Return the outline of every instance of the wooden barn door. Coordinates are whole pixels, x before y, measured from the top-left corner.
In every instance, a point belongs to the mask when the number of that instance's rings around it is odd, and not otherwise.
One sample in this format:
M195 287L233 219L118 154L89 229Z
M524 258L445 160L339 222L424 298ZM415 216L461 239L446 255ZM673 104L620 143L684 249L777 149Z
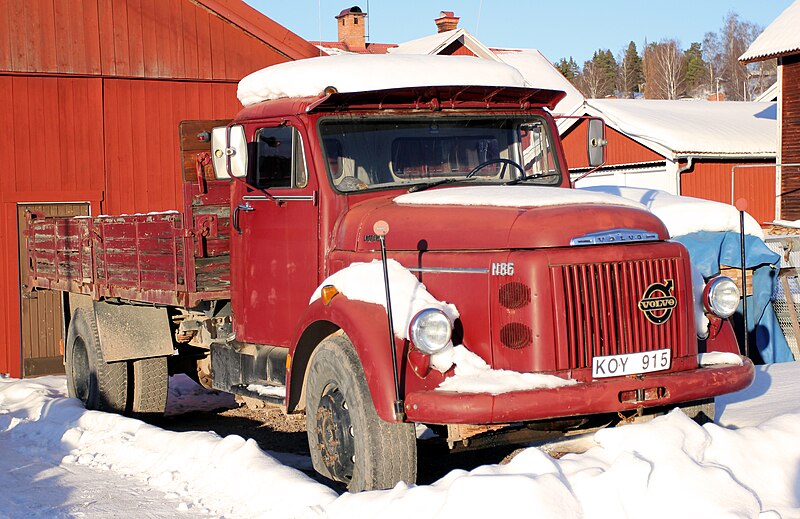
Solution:
M18 204L18 224L20 288L22 375L26 377L64 373L62 348L63 342L63 312L61 292L45 290L28 294L22 287L27 283L28 269L28 259L24 233L27 226L27 211L37 212L47 217L88 215L89 207L88 203L56 203L52 204Z

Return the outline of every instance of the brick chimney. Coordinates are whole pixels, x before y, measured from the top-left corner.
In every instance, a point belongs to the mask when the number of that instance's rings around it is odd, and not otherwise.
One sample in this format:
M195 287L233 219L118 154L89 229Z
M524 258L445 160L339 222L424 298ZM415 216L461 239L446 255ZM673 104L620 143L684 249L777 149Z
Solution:
M357 5L339 12L341 13L336 17L338 29L338 40L349 50L355 52L366 51L365 24L365 19L367 15Z
M460 18L455 16L453 11L440 11L440 17L434 20L438 29L438 33L456 30L458 27L458 22Z

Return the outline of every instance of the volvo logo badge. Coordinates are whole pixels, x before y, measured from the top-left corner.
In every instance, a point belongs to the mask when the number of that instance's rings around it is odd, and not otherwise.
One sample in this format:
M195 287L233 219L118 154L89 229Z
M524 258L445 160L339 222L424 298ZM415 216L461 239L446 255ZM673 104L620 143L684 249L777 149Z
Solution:
M673 310L677 305L677 300L673 294L674 282L671 278L662 283L653 283L647 288L637 306L644 313L646 318L651 322L657 325L663 324L671 317Z

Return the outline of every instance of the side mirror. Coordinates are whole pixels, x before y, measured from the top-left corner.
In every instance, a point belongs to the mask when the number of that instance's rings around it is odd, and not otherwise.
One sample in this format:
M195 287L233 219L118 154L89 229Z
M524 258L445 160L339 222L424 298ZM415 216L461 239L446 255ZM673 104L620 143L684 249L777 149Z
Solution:
M217 179L228 179L232 177L245 177L247 170L247 143L243 126L239 124L225 127L216 127L212 129L211 142L214 172Z
M599 118L588 118L588 124L587 141L588 161L590 167L597 167L603 165L605 161L605 147L608 143L605 137L605 124L603 120Z

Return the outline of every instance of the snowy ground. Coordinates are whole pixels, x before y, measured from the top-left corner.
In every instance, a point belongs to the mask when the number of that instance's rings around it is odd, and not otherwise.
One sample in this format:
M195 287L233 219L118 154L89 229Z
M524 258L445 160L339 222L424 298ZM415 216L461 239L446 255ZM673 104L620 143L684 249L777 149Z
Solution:
M64 398L65 382L61 376L26 380L0 379L0 517L228 517L417 517L535 516L540 517L714 517L800 517L800 405L794 398L800 388L800 363L759 366L756 383L748 390L717 401L717 420L721 425L697 426L678 411L650 423L600 431L593 438L598 445L585 453L554 460L536 449L527 449L505 465L486 465L468 472L456 470L433 484L410 487L401 484L391 491L339 495L259 449L253 440L204 432L172 433L130 418L84 410L76 400ZM209 395L178 379L171 389L169 408L172 413L230 405L229 397Z

